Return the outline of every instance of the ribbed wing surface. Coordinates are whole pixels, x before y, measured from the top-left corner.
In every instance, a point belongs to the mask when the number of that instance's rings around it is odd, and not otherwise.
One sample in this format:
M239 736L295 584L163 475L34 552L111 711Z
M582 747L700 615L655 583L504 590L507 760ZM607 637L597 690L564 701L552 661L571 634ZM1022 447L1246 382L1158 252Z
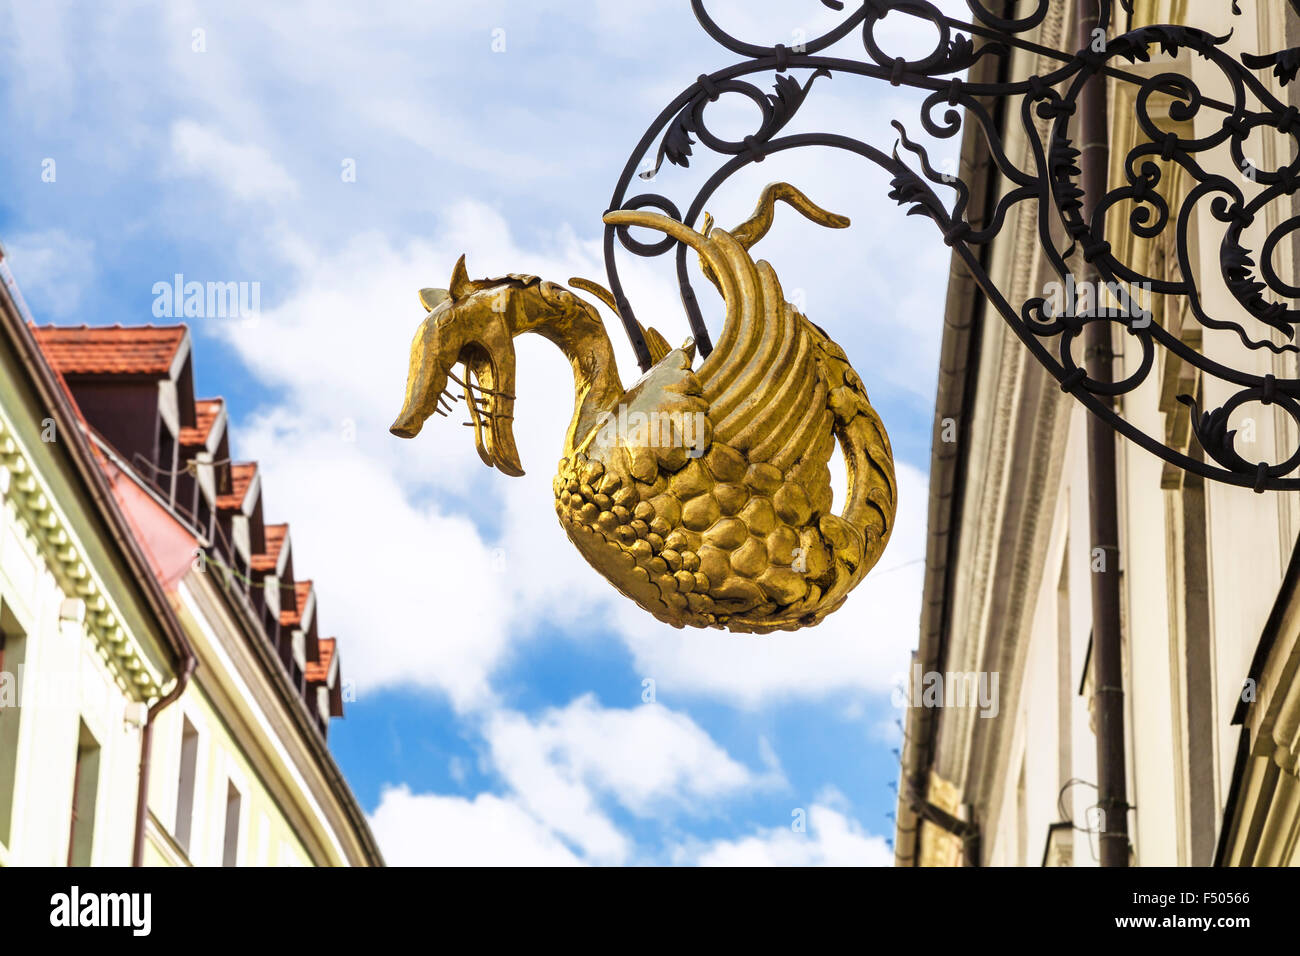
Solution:
M730 276L719 276L728 311L720 341L698 371L714 430L714 439L741 451L752 462L769 463L785 475L793 470L802 483L814 482L831 453L832 417L822 376L818 374L819 351L814 328L785 301L778 279L767 261L753 262L745 250L723 230L714 230L710 236L724 255Z

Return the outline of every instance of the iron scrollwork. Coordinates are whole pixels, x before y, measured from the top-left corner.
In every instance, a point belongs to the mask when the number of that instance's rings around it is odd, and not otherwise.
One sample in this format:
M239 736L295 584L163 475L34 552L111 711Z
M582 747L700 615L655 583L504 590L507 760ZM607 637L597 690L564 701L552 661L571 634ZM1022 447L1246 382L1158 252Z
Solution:
M1281 101L1257 73L1272 72L1280 87L1296 81L1300 49L1233 56L1223 48L1229 38L1185 25L1142 26L1071 53L1044 48L1031 39L1059 0L1042 0L1015 20L991 12L989 0L968 0L969 22L947 17L930 0L864 0L852 10L836 0L820 2L846 15L836 27L797 46L753 44L730 35L708 14L704 0L692 0L693 13L710 38L742 59L696 80L668 104L642 136L615 186L610 210L654 209L692 228L717 189L733 174L776 153L815 145L860 155L890 175L890 196L912 214L930 217L1008 325L1067 391L1135 443L1192 474L1260 491L1300 489L1300 446L1279 462L1257 461L1244 452L1229 418L1251 404L1279 407L1300 428L1300 379L1294 372L1300 289L1280 276L1275 255L1300 224L1289 199L1300 189L1300 109ZM918 125L933 139L950 139L974 122L1007 186L986 216L971 223L969 183L935 170L925 149L896 121L896 141L890 150L832 131L790 132L801 106L832 78L846 74L926 91ZM1113 314L1054 309L1043 295L1013 304L981 265L980 249L998 237L1011 212L1025 203L1036 203L1035 220L1048 265L1063 283L1074 278L1070 261L1086 260L1108 288L1121 290L1124 306ZM1131 84L1140 141L1123 157L1123 177L1085 215L1073 119L1084 86L1108 79ZM1178 395L1192 410L1191 429L1203 455L1173 446L1124 419L1115 401L1148 381L1160 354L1190 365L1202 382L1201 396ZM697 346L707 356L712 345L687 272L687 246L672 237L641 243L622 225L609 225L603 240L609 286L642 369L650 366L650 352L618 274L617 249L652 258L675 250L680 293ZM1121 324L1138 351L1134 370L1115 382L1094 381L1075 357L1083 328L1096 320ZM1185 309L1206 333L1232 337L1247 360L1234 365L1218 361L1133 303L1122 289L1146 288L1169 308ZM1218 279L1234 305L1230 315L1206 306L1207 277L1199 277L1190 233L1202 202L1221 227ZM878 40L877 26L891 12L915 17L932 24L937 38L933 49L916 60L890 56ZM1041 75L985 82L966 79L965 72L985 57L1009 58L1016 47L1053 57L1060 65ZM1123 211L1133 238L1166 246L1175 268L1156 272L1122 260L1106 237L1105 223ZM634 185L708 156L719 164L683 209L665 194L635 191ZM752 134L733 141L709 129L708 107L724 95L743 95L759 107L761 120ZM1213 98L1177 63L1160 72L1132 68L1186 52L1218 70L1227 101ZM1295 147L1277 168L1260 168L1246 144L1261 130L1273 131ZM1028 138L1031 161L1022 167L1012 160L991 103ZM1272 204L1284 209L1253 252L1247 237ZM1100 0L1101 24L1132 15L1131 0ZM1160 186L1175 170L1188 187L1179 207L1172 209ZM863 56L830 56L830 48L858 33ZM1164 105L1164 119L1152 107L1157 96ZM1186 133L1193 120L1201 136Z

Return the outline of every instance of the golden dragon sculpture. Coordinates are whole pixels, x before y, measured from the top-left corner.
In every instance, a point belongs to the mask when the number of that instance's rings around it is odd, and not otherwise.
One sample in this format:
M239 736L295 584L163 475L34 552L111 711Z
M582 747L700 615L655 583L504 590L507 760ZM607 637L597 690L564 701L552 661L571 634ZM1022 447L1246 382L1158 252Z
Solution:
M767 186L752 217L733 231L715 228L707 215L702 233L658 213L626 209L605 214L607 224L649 227L684 242L699 254L703 271L725 299L727 317L717 346L696 370L694 342L673 350L654 329L644 330L654 366L627 391L622 385L610 340L596 307L560 285L523 274L471 281L462 255L447 289L420 290L427 314L412 343L405 403L390 432L413 439L431 414L450 409L449 379L461 386L481 459L510 476L523 475L512 430L515 371L514 336L539 333L560 347L573 367L576 398L554 484L556 513L569 537L590 564L636 603L665 623L760 633L811 626L839 607L881 555L894 525L897 489L889 438L843 350L787 302L772 266L747 252L770 229L775 201L783 200L819 224L843 229L849 221L819 208L788 183ZM847 503L841 515L833 514L829 463L835 439L840 441L847 473ZM615 309L610 293L586 279L569 280Z

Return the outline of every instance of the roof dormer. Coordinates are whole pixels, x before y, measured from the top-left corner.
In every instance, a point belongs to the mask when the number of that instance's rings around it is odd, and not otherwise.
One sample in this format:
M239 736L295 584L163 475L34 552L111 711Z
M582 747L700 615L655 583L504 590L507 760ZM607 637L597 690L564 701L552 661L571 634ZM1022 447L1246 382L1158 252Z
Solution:
M187 326L81 326L69 327L43 326L32 329L49 363L62 376L88 423L134 467L145 466L146 477L171 500L179 431L196 426L190 336Z
M308 662L305 676L307 685L315 699L308 701L315 705L316 714L323 732L327 729L330 717L343 717L343 706L339 656L336 638L321 638L319 642L320 653L318 660Z
M295 702L303 703L324 735L331 717L343 715L343 700L337 642L319 637L317 597L311 581L295 582L292 542L288 524L264 524L261 474L256 462L230 463L229 414L222 398L194 399L190 333L183 324L169 327L32 327L42 350L82 412L86 426L106 442L138 485L153 488L145 499L188 521L197 544L229 571L218 578L242 612L243 630L256 626L277 655L294 689Z

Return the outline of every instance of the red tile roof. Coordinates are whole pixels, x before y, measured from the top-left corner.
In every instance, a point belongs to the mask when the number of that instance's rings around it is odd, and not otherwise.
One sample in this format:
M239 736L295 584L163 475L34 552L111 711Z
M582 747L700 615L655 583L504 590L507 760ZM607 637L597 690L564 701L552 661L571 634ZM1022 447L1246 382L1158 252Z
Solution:
M212 427L223 405L223 398L199 399L195 401L195 427L181 427L179 438L182 445L197 447L205 446Z
M312 587L312 581L295 581L296 610L282 610L280 617L281 627L295 627L301 624L303 612L306 606Z
M159 327L151 325L125 327L120 325L91 327L83 325L66 327L46 326L33 326L32 330L50 364L64 375L124 374L165 376L170 372L178 350L188 334L186 325Z
M219 495L218 500L218 508L237 510L242 507L246 493L257 471L257 463L252 461L247 463L234 463L231 467L231 476L232 490L229 495Z
M283 523L274 525L265 525L265 535L266 549L264 553L254 554L250 562L252 570L268 572L272 572L276 569L281 551L288 534L288 523Z
M319 662L308 661L305 670L305 678L308 683L328 683L330 668L336 648L336 638L320 638L319 643Z
M155 326L41 327L31 324L31 330L85 428L90 428L63 376L123 375L146 376L168 376L189 333L185 324L161 328ZM188 447L205 446L224 405L222 398L196 400L194 426L181 428L179 440ZM311 628L307 653L316 652L316 660L307 660L304 677L308 684L327 685L336 662L337 642L335 638L314 639L315 627ZM258 469L256 461L230 465L230 494L218 495L218 507L225 509L241 509ZM252 556L252 570L273 573L288 539L288 524L265 525L265 552ZM305 608L314 591L311 580L294 583L295 608L281 611L280 626L300 627ZM338 686L332 688L331 715L341 716L343 706L338 701ZM103 467L109 466L96 446L91 447Z

